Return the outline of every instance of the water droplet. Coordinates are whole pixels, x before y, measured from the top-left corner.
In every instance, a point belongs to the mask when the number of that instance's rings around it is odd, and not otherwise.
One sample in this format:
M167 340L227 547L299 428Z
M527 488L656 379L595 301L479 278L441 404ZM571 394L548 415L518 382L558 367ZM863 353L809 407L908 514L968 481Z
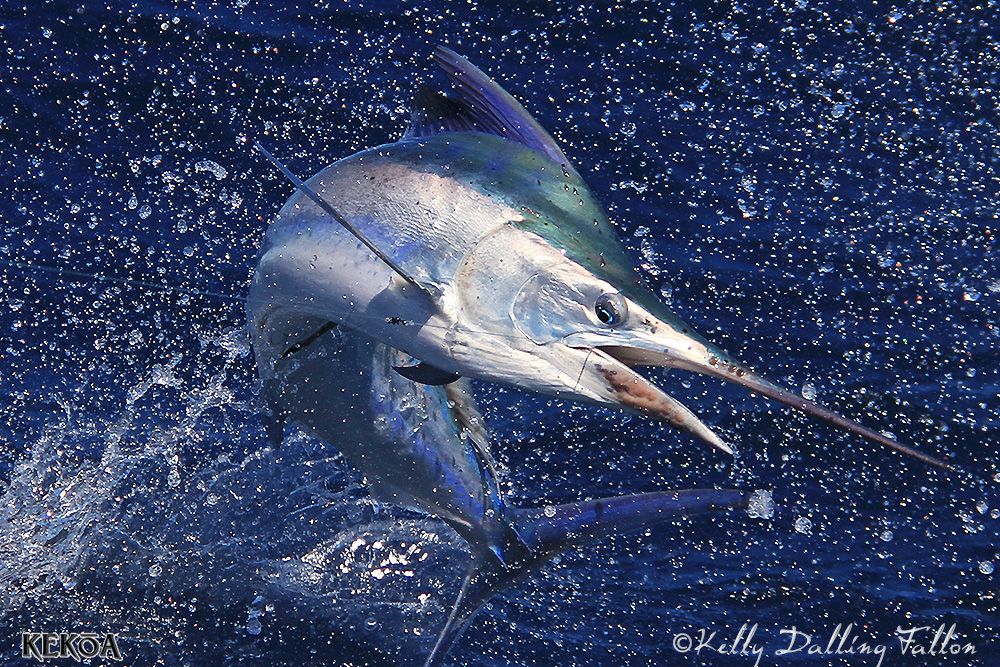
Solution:
M543 513L546 517L551 518L556 515L556 508L550 505L544 508Z
M218 181L227 177L228 171L216 162L209 160L203 160L195 163L195 172L208 172L214 175Z
M802 387L801 392L801 396L806 399L811 401L816 399L817 394L817 390L815 386L811 383L805 383Z
M371 631L375 630L378 626L377 620L373 617L369 617L364 621L364 626L366 630Z
M247 632L251 635L259 635L262 630L262 625L259 619L256 615L252 615L248 620L246 626Z
M893 535L892 531L885 530L880 533L879 538L885 542L889 542L893 540Z
M979 571L984 574L992 574L994 570L994 564L990 561L982 561L979 565Z
M154 578L159 577L162 573L162 567L158 564L152 564L148 570L149 576Z
M774 505L772 497L769 491L758 490L753 492L749 498L747 511L749 516L755 518L772 518L774 511Z
M139 210L139 215L140 219L144 219L148 218L151 214L152 210L151 206L147 204L142 206Z
M794 524L794 528L796 532L803 534L811 534L812 524L811 520L805 517L799 517Z

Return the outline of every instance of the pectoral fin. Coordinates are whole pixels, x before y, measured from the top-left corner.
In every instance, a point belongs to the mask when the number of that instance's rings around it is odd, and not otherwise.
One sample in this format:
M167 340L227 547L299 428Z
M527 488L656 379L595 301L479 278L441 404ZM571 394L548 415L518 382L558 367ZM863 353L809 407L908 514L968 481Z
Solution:
M442 370L425 362L422 362L414 366L393 366L393 370L402 376L414 382L427 385L436 386L446 385L457 381L461 376L458 374Z

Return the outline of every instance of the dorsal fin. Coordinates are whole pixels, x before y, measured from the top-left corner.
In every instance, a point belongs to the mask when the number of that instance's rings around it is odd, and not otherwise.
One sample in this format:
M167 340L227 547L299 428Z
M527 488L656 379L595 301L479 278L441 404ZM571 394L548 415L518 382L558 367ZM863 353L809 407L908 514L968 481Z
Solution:
M405 136L420 137L446 132L466 131L488 133L518 142L548 156L566 168L572 168L569 161L555 141L525 109L521 104L483 72L463 57L443 46L437 46L431 58L446 74L454 86L450 96L423 86L419 87L414 99L413 122Z

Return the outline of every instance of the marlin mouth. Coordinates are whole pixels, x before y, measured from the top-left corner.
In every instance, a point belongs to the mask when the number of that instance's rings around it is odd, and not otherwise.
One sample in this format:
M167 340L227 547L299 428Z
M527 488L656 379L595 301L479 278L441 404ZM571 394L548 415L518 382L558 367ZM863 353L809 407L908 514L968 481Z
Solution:
M656 350L646 346L599 345L589 348L595 359L593 366L603 377L621 407L665 422L678 429L695 435L731 454L731 449L690 411L634 370L634 366L657 366L675 368L719 378L746 388L755 393L779 402L834 426L839 429L879 444L943 470L955 471L951 465L844 417L810 400L797 395L770 382L743 365L733 361L726 355L709 347L707 358L702 360L691 354L678 355L665 350Z
M619 351L627 348L597 346L586 349L588 353L588 363L605 384L605 392L613 403L629 411L666 423L679 430L688 433L709 443L730 455L734 453L730 446L726 443L686 407L633 369L628 354L618 355Z

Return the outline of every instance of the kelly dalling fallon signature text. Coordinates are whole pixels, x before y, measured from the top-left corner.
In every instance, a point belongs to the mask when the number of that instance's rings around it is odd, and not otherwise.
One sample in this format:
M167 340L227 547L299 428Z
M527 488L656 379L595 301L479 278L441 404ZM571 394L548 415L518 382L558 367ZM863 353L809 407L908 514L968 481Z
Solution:
M878 643L855 632L853 623L837 625L830 634L809 633L794 627L778 630L782 647L770 652L774 657L807 655L820 656L872 656L876 667L880 667L887 652L896 650L895 641ZM673 636L672 648L680 653L735 655L755 657L754 667L758 667L767 650L764 644L766 639L759 635L758 624L744 624L731 641L708 629L700 629L690 633L678 633ZM895 640L902 655L919 657L971 655L977 653L974 644L959 641L955 625L940 624L937 628L927 626L897 627Z

